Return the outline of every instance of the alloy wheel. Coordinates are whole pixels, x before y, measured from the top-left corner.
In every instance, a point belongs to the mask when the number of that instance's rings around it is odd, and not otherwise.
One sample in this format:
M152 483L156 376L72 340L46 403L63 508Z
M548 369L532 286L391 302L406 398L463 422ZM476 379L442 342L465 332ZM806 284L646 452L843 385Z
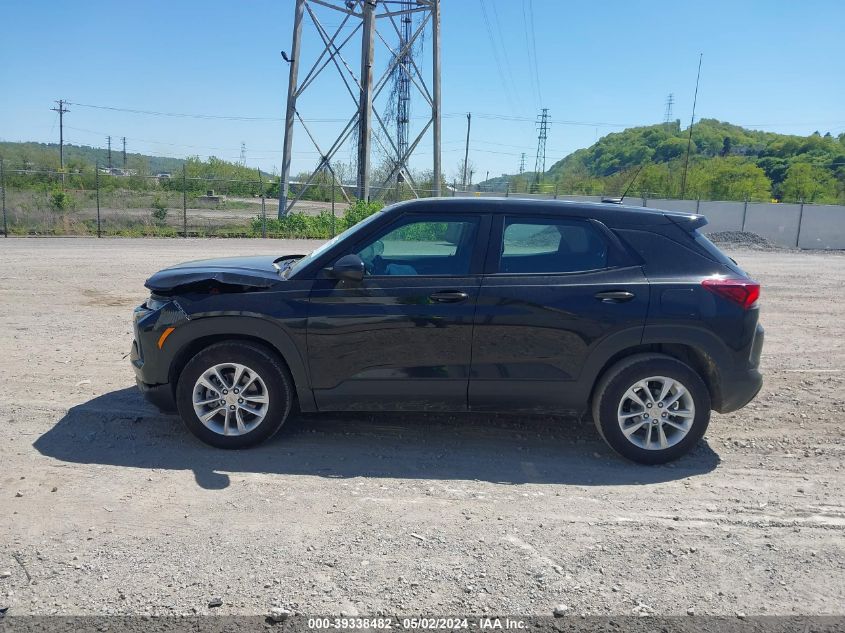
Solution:
M269 404L269 395L265 382L258 373L245 365L234 363L223 363L212 366L197 379L193 389L193 405L195 413L202 424L215 433L226 436L234 436L247 434L259 426L266 416Z
M620 429L629 442L640 448L648 450L662 450L674 446L684 439L691 429L695 418L695 407L692 395L682 383L674 379L662 376L654 376L639 381L630 387L623 395L618 406L617 418Z

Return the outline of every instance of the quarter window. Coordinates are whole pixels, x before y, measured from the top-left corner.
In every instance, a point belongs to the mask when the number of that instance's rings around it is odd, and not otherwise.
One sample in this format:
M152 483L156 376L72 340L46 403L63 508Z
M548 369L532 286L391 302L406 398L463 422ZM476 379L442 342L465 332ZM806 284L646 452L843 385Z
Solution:
M607 268L608 249L605 240L590 223L576 220L510 217L505 220L499 269L499 273L569 273Z

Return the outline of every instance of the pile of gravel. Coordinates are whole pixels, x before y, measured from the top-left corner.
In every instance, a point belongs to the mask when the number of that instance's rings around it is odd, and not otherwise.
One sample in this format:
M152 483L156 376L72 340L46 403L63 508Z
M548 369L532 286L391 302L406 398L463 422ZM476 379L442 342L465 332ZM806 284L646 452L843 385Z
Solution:
M736 247L742 247L757 250L780 250L784 247L774 244L765 238L753 232L727 231L708 233L707 237L716 244L720 245Z

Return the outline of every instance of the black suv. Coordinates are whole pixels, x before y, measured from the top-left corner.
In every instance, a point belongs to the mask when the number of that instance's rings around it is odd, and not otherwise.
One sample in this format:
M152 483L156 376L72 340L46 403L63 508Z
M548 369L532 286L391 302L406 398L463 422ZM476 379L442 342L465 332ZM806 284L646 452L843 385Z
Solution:
M152 296L134 311L135 340L130 354L139 387L163 410L177 410L192 432L205 442L221 448L242 448L268 439L281 427L294 405L302 411L498 411L582 415L589 411L604 441L627 458L644 463L663 463L685 454L705 434L711 409L725 413L742 407L756 395L763 381L757 369L764 335L758 321L759 286L697 230L707 223L702 216L609 204L452 197L399 203L371 216L308 255L242 257L191 262L160 271L146 282Z

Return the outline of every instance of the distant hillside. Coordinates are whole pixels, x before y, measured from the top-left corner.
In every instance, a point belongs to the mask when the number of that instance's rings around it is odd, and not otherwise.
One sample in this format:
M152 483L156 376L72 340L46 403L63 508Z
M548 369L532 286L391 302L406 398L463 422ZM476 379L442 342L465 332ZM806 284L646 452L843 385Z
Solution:
M845 133L836 136L816 133L806 137L751 130L712 119L701 119L693 128L690 163L684 197L731 200L776 198L783 201L845 202ZM604 136L591 147L578 150L551 166L541 179L547 189L556 187L560 192L574 194L620 194L639 168L643 167L629 194L674 197L680 196L684 160L688 139L688 130L682 130L679 121L673 123L631 128ZM479 188L501 189L508 180L512 191L522 191L531 186L533 174L518 176L503 176L481 184Z
M59 151L58 144L52 143L18 142L0 142L0 155L9 167L19 169L23 167L45 169L59 169ZM64 144L64 165L70 170L77 170L97 164L104 166L108 164L108 150L101 148ZM165 172L174 172L180 169L184 161L176 158L144 155L137 153L127 153L127 168L136 170L141 175L155 174ZM112 148L112 164L116 167L122 167L122 154L120 150Z

